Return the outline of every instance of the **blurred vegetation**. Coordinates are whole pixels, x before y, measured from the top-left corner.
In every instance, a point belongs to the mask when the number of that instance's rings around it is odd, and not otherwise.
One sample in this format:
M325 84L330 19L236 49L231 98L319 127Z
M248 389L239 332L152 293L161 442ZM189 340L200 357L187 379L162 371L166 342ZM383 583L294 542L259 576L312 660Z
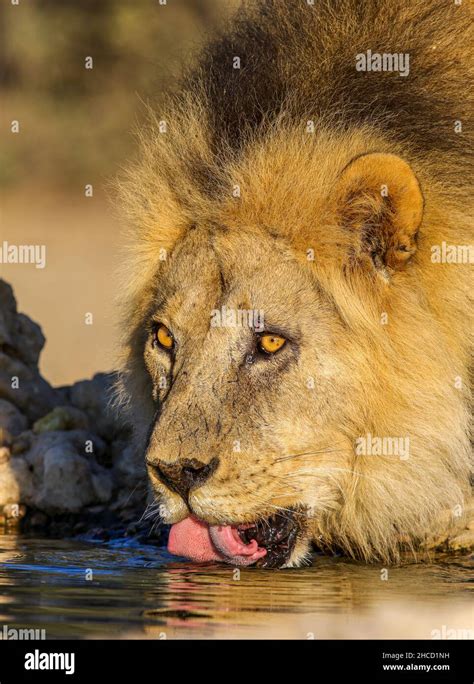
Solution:
M19 5L12 5L9 0L3 3L0 12L0 84L5 132L0 161L0 184L7 185L31 181L63 186L98 182L114 174L117 167L134 149L132 130L144 115L143 101L157 101L162 92L175 82L181 69L201 43L237 4L237 0L165 0L120 0L20 0ZM9 133L12 119L20 121L20 133ZM93 69L85 69L86 57L93 57Z

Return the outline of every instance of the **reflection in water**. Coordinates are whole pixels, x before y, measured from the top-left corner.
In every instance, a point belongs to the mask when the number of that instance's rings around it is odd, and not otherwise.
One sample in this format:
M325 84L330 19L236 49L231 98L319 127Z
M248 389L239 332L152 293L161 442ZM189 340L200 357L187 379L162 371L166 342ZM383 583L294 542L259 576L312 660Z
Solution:
M448 561L438 558L432 563L412 563L386 571L380 566L369 566L336 558L315 556L312 567L294 570L263 570L216 565L195 565L176 561L163 550L141 545L127 538L104 544L70 540L29 539L11 536L0 536L0 625L46 629L47 638L70 637L232 638L432 638L432 630L455 629L461 638L474 628L471 598L469 593L472 565L467 558Z

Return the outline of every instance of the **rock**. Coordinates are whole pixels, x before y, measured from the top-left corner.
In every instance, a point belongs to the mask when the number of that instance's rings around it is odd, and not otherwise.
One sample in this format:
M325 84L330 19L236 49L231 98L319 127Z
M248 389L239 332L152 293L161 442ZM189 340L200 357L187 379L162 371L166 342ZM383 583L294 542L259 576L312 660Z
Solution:
M11 445L11 452L13 456L24 453L30 449L32 443L33 433L29 431L23 433L14 439Z
M48 413L59 403L59 399L52 387L42 378L37 370L29 367L20 359L11 357L0 351L0 397L13 404L23 412L29 420L34 421Z
M48 516L40 511L35 511L30 518L29 523L32 528L44 528L48 521Z
M87 431L79 430L72 430L68 431L59 431L43 432L35 436L31 443L31 447L25 455L25 457L33 468L39 467L44 459L44 455L49 449L57 447L76 453L86 459L92 459L92 463L101 456L105 449L105 443L98 437Z
M14 459L10 459L6 462L0 463L0 506L11 503L15 504L24 503L31 499L33 495L33 477L28 465L22 457L18 457Z
M40 326L18 311L12 288L0 279L0 523L17 526L21 519L25 530L47 530L50 534L89 529L93 521L108 531L113 518L120 529L121 521L139 518L146 499L146 475L142 455L129 446L130 429L111 407L112 391L115 373L99 373L90 380L82 380L69 387L53 388L41 375L38 368L39 357L45 342Z
M45 343L45 338L39 325L23 314L18 314L17 319L17 333L21 340L21 350L19 350L20 358L30 367L36 369L38 368L39 357Z
M0 347L5 347L15 349L14 337L14 333L16 329L15 316L16 318L16 303L11 286L4 281L0 279Z
M95 500L101 502L108 502L111 500L114 483L112 473L102 468L100 471L96 471L92 473L92 483L95 495Z
M18 358L33 370L37 370L40 353L44 345L45 340L40 327L26 316L17 312L16 302L11 286L4 281L0 279L0 347L14 352L14 356Z
M13 442L13 437L9 431L7 429L0 427L0 446L11 446Z
M27 462L32 474L34 485L34 493L29 497L19 499L34 508L47 512L76 512L89 505L108 501L112 495L113 487L113 476L86 452L89 443L96 447L95 456L105 448L100 438L83 431L78 430L65 432L43 432L38 435L31 448L23 457Z
M88 507L87 512L88 513L94 515L98 514L103 513L106 509L104 505L96 505L94 506Z
M82 429L87 430L89 426L89 422L87 416L80 410L74 407L62 406L58 406L45 416L36 421L33 426L33 431L38 434L43 432L60 431L62 430L67 431L77 429Z
M10 460L11 454L10 450L7 446L4 446L0 447L0 464L6 463Z
M18 520L24 517L26 513L26 507L21 504L13 504L9 503L11 504L6 504L3 508L3 514L6 519L16 519Z
M0 429L5 429L12 435L18 435L28 428L28 420L18 409L15 405L4 399L0 399Z
M132 445L125 445L114 459L113 467L117 482L120 486L124 486L134 488L137 484L146 480L146 471L144 459L144 455Z
M0 397L21 410L29 420L36 420L47 413L58 404L58 398L56 393L53 389L41 376L38 369L38 362L40 353L45 343L45 339L39 326L23 314L18 314L16 303L12 289L5 281L0 280Z
M112 441L124 428L123 421L119 421L115 412L111 405L113 394L113 387L115 380L115 374L98 373L94 376L92 380L79 381L69 388L68 398L71 404L85 412L89 418L92 429L102 437L108 441Z
M21 499L33 507L48 513L61 512L76 512L96 501L96 496L87 459L79 455L70 447L52 446L42 454L42 461L34 468L33 475L35 483L34 493L29 497Z
M142 506L146 500L147 482L147 477L143 453L133 446L123 442L119 442L114 445L115 449L113 463L113 471L116 483L120 491L116 493L113 505L113 510L119 511L125 509L136 509Z
M73 451L59 447L53 447L45 451L41 476L42 483L40 489L36 492L32 502L35 507L47 512L61 511L72 512L78 511L85 506L90 505L96 499L91 475L87 460Z

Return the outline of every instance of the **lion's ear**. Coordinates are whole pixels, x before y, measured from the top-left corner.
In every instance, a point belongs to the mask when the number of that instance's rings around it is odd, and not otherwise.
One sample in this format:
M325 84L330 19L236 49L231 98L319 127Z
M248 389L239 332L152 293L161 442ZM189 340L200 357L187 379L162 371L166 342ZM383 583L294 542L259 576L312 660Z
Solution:
M409 165L400 158L391 154L371 153L356 158L342 171L337 184L335 197L337 218L339 224L344 231L350 231L350 261L376 269L384 275L404 267L416 250L416 239L423 213L423 197L417 178Z

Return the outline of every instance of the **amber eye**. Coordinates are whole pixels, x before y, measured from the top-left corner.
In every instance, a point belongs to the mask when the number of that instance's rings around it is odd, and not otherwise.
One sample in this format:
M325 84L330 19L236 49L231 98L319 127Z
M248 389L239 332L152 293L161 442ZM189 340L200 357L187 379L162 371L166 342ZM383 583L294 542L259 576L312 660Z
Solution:
M273 354L280 350L284 346L286 342L285 338L279 335L273 334L266 334L259 337L258 346L259 350L267 354Z
M164 325L160 324L157 329L155 335L155 341L162 347L167 350L173 349L174 344L174 339L172 334L168 328Z

